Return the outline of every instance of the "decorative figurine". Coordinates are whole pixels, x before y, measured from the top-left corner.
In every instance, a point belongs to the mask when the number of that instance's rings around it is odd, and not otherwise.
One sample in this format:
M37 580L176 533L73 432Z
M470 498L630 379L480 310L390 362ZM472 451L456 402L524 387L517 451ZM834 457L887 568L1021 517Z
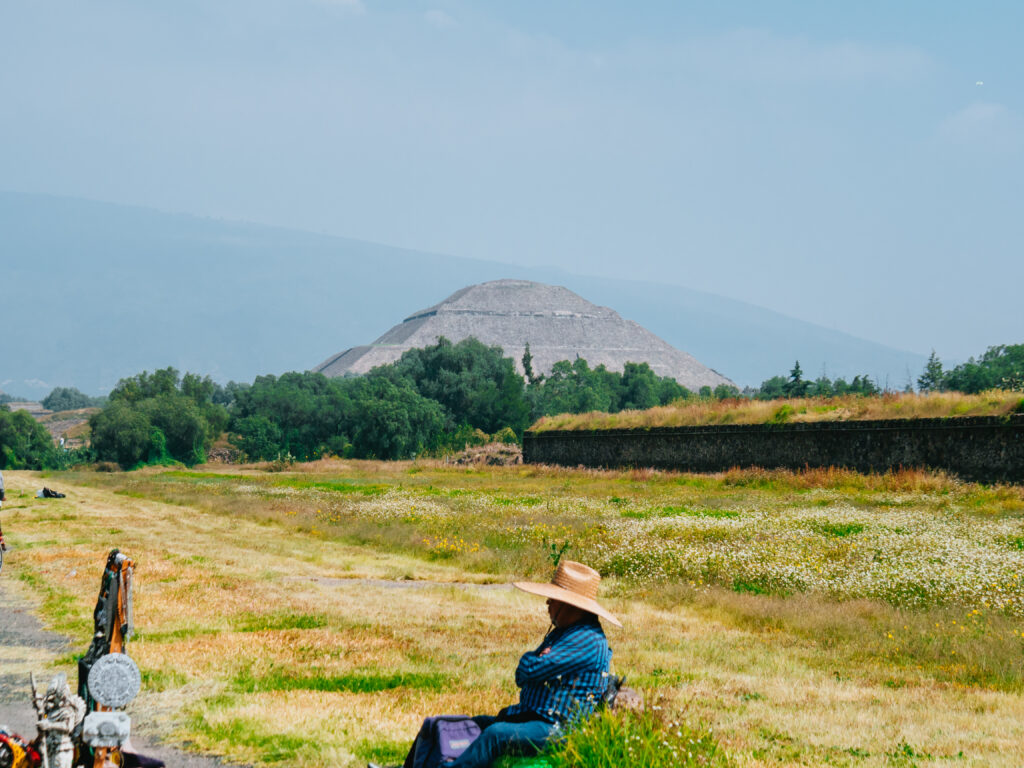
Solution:
M46 763L45 768L72 768L74 756L74 743L86 712L86 705L82 698L72 693L64 674L60 673L54 677L41 701L36 697L36 706L39 717L36 727L42 736L40 750Z

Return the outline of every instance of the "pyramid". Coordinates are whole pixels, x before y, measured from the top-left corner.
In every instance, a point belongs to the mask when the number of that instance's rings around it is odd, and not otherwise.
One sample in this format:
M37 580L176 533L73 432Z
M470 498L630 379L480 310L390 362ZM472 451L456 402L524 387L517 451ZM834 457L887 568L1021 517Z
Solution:
M535 372L548 374L556 361L584 358L592 369L603 363L609 370L622 371L626 362L647 363L659 375L673 378L692 391L733 382L609 308L595 305L564 287L522 280L503 279L465 287L435 306L414 313L370 344L351 348L333 356L313 369L332 377L363 374L378 366L393 363L407 350L433 345L443 336L454 343L473 336L488 346L500 346L522 372L521 359L528 342Z

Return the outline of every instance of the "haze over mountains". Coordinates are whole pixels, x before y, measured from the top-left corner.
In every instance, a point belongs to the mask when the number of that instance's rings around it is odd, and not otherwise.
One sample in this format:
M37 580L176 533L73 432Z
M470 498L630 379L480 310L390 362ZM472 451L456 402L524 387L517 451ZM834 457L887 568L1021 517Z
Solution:
M894 349L741 302L672 285L617 280L406 250L372 243L239 222L215 220L84 200L0 192L0 239L3 321L0 390L19 395L41 397L55 386L73 386L91 394L107 392L122 377L170 365L223 380L251 381L256 375L310 369L335 352L375 338L419 308L432 305L465 285L504 278L520 278L565 286L593 303L608 306L743 386L756 385L769 376L786 373L798 358L807 377L870 375L882 385L899 388L922 371L925 355Z

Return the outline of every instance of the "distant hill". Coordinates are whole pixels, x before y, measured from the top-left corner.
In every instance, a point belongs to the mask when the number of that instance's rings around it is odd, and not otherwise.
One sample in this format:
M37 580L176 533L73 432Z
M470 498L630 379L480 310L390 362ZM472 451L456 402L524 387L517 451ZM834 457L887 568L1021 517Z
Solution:
M219 380L251 381L258 374L310 369L334 353L378 337L414 307L430 306L468 284L504 278L529 279L563 286L634 321L741 385L758 383L769 376L786 373L797 358L809 378L825 370L830 377L868 374L896 388L919 374L926 360L923 355L896 350L737 301L672 285L613 280L406 250L377 244L265 226L203 218L76 199L0 192L0 235L3 333L0 337L0 389L40 397L56 386L73 386L92 394L107 392L121 377L169 365L210 375Z

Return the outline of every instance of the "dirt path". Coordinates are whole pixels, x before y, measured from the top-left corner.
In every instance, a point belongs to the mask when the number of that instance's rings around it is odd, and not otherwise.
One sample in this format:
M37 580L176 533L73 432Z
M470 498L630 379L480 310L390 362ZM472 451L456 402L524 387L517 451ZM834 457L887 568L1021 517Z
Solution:
M27 738L35 735L35 716L30 696L29 673L35 672L38 683L45 687L51 678L50 661L73 649L66 637L45 630L31 610L32 606L3 583L4 576L0 574L0 724ZM172 746L158 743L154 735L146 732L145 727L133 722L132 742L139 753L162 759L169 768L226 768L227 764L214 757L186 753Z

